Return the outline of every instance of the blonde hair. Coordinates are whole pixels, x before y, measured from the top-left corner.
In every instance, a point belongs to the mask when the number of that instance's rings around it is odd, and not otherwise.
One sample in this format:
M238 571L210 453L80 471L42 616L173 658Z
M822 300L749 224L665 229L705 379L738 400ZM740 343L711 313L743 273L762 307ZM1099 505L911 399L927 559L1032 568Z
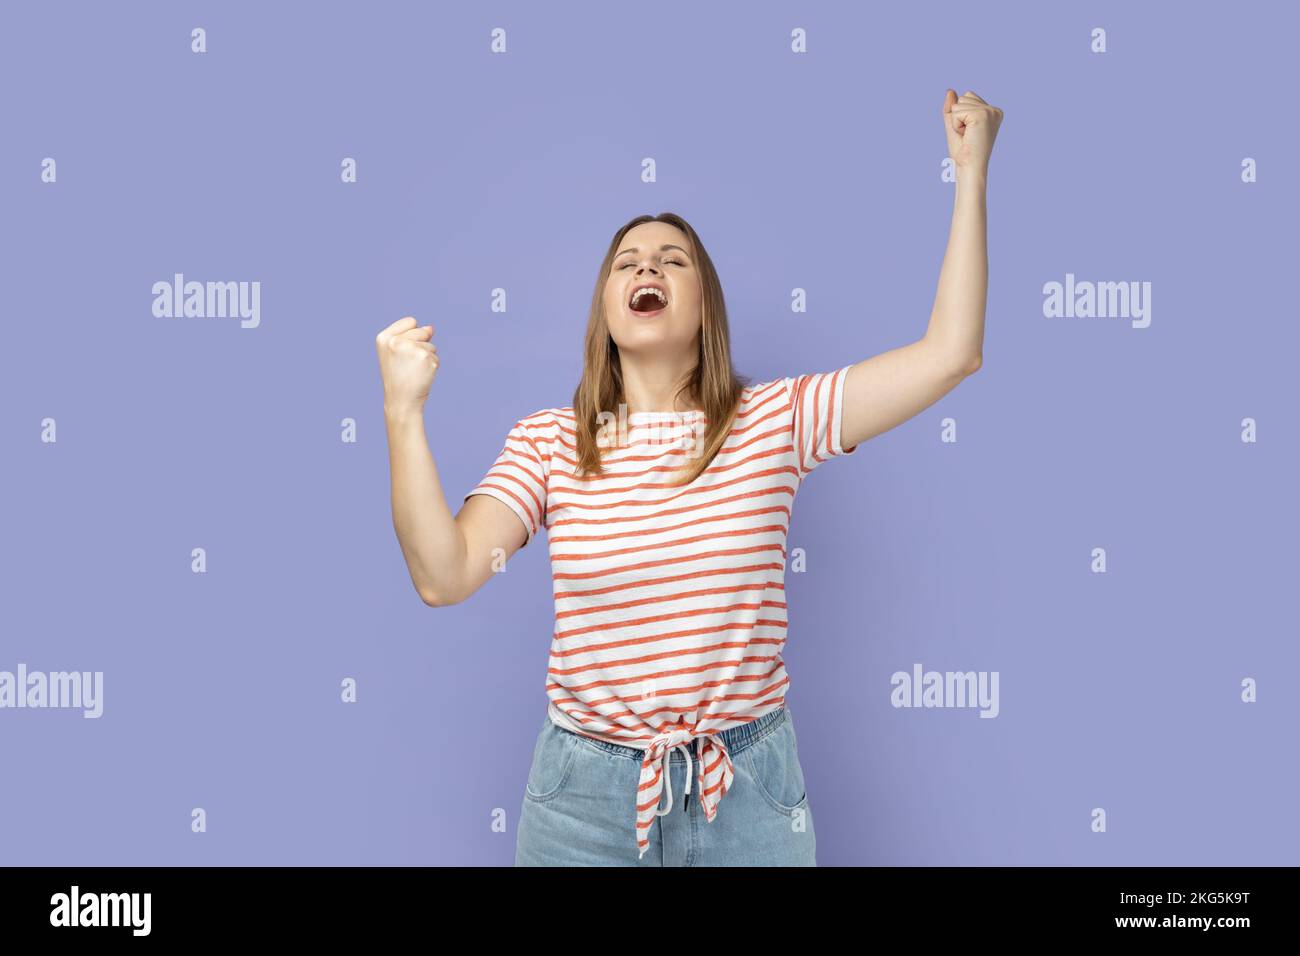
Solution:
M584 370L573 397L577 439L578 472L589 475L602 474L601 449L597 441L600 412L614 412L626 402L619 352L608 328L604 308L604 291L614 258L626 233L644 222L663 222L679 228L687 237L700 279L702 316L698 363L676 394L693 395L707 422L698 456L678 480L668 482L672 485L689 484L708 467L729 435L747 379L737 375L731 363L729 330L724 297L715 267L693 227L680 216L666 212L655 216L643 215L630 220L615 233L603 261L594 290L584 345Z

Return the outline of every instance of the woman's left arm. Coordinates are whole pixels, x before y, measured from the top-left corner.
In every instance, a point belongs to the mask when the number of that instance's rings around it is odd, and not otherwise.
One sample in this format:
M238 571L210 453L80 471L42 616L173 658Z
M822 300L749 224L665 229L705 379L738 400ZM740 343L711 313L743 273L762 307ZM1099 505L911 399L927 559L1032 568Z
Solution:
M950 155L957 169L953 217L929 325L922 339L854 364L845 374L841 444L849 448L901 424L938 401L967 376L981 368L988 278L986 195L988 161L1004 111L990 106L970 91L959 97L950 88L945 95L943 114Z

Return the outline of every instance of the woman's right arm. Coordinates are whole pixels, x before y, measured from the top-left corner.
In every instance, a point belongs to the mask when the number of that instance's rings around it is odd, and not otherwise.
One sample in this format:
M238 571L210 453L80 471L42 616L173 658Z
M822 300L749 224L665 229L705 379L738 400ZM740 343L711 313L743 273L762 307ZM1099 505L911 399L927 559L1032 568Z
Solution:
M460 603L480 588L526 540L526 530L512 511L499 501L479 494L471 497L454 517L445 498L425 432L423 408L438 367L437 351L431 342L433 326L418 327L413 317L405 317L379 333L376 342L384 388L384 409L389 451L393 524L413 583L422 600L431 607Z

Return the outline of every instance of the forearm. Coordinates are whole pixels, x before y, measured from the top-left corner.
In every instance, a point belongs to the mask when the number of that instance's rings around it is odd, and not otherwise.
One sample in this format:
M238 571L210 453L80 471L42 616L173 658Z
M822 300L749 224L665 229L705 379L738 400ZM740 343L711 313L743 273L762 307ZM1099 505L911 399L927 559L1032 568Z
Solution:
M986 172L959 168L955 192L953 214L948 242L940 274L933 311L925 337L950 358L958 368L969 370L977 368L982 358L988 277L987 241Z
M385 416L389 450L393 523L413 584L425 601L448 600L457 587L456 573L464 564L465 544L463 536L446 501L425 432L421 409L386 409Z

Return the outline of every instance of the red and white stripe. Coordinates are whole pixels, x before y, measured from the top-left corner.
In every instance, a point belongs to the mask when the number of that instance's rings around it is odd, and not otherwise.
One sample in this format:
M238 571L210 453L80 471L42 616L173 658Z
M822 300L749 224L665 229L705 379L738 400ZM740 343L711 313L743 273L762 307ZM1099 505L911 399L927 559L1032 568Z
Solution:
M605 451L603 475L578 477L573 408L548 408L520 420L510 431L501 454L480 483L466 495L490 494L519 515L531 540L540 526L547 528L552 569L555 617L546 689L551 719L561 727L609 742L645 750L636 809L636 842L643 855L662 794L664 773L671 750L695 737L703 738L693 784L709 822L733 780L733 767L717 732L752 721L782 706L789 681L780 655L787 633L784 575L791 505L804 477L825 460L854 452L839 443L846 367L834 371L786 378L746 387L729 436L709 467L688 487L670 487L671 471L692 460L691 441L703 437L703 413L635 413L629 416L625 443Z

